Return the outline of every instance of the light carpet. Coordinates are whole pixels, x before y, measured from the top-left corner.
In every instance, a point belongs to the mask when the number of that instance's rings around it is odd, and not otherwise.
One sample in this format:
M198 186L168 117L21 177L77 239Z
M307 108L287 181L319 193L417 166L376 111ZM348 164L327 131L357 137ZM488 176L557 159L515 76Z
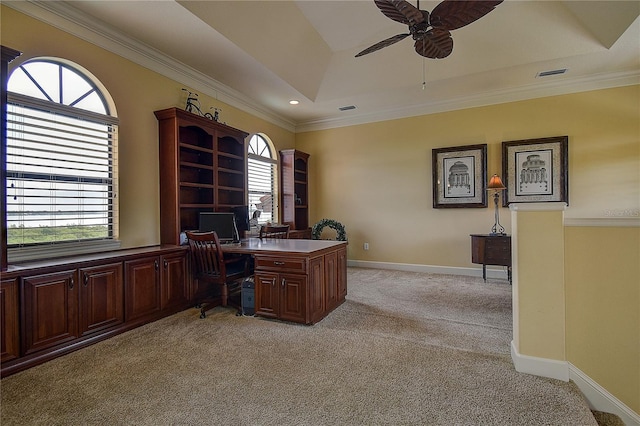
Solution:
M348 268L348 300L317 325L305 326L251 317L236 317L232 310L215 308L201 321L198 309L190 309L1 380L1 421L3 425L287 425L598 425L575 384L515 372L510 358L511 324L511 287L505 279L485 282L478 278L355 268Z

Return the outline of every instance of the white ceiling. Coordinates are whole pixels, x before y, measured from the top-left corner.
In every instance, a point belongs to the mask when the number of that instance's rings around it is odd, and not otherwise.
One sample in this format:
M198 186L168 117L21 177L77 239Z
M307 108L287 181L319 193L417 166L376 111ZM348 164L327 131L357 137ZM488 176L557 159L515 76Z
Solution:
M406 32L406 26L385 17L371 0L237 1L111 1L2 2L64 29L183 82L196 92L209 94L227 103L244 108L293 130L302 131L580 91L640 83L640 1L530 1L507 0L480 20L452 32L455 48L450 56L441 60L424 59L414 52L411 38L359 58L353 56L364 48L393 35ZM567 68L564 75L537 77L538 72ZM431 11L439 2L422 0L419 8ZM338 108L354 104L357 109L341 112ZM299 99L299 106L288 105L289 99Z

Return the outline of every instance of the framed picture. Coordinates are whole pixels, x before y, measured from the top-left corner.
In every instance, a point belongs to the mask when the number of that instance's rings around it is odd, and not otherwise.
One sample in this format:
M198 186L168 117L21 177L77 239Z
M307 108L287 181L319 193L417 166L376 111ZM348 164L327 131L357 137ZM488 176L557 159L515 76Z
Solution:
M485 188L486 182L487 156L487 144L472 145L444 148L432 150L433 173L433 208L478 208L487 207L487 201Z
M502 142L502 166L503 182L507 188L503 197L503 207L511 203L542 202L564 202L568 204L568 135L548 138Z

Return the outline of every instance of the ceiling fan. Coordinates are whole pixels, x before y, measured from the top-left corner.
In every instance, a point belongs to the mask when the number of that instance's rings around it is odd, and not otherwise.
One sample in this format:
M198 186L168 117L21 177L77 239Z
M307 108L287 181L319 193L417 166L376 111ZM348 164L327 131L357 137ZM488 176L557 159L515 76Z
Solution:
M416 52L420 55L428 58L439 59L449 56L453 49L453 42L450 31L463 27L477 20L490 12L504 0L489 1L473 0L444 0L435 7L431 13L419 9L419 0L416 7L403 0L373 0L384 15L395 21L408 25L409 33L399 34L381 41L358 53L355 57L359 57L376 51L396 43L411 35L415 42L414 47Z

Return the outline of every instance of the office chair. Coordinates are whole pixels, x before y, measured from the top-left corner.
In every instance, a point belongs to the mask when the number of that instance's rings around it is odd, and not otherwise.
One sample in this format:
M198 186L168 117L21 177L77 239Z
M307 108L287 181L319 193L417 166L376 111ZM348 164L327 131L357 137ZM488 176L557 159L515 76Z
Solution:
M205 312L215 306L231 306L237 309L239 315L241 311L241 287L243 279L251 275L247 256L229 255L224 256L219 239L215 231L205 232L191 232L187 231L186 235L188 239L194 270L194 278L212 284L209 296L197 302L201 310L200 318L206 318Z
M288 239L289 235L290 225L264 225L260 228L259 237L261 239Z

